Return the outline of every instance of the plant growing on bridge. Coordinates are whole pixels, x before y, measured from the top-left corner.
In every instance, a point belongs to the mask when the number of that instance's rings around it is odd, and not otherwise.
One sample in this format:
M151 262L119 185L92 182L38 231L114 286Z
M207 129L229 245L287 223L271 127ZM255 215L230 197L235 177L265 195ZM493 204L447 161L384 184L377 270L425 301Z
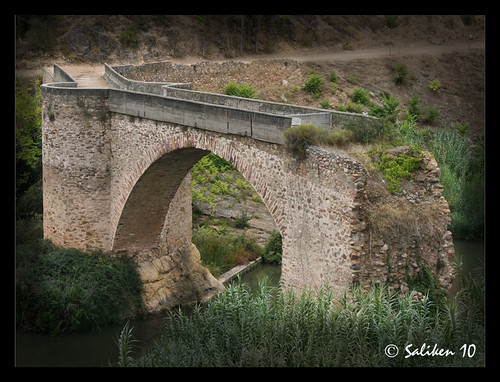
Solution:
M306 156L306 147L309 145L317 145L320 143L328 145L336 145L341 146L352 142L355 138L355 133L352 131L347 129L337 128L327 129L310 124L305 124L298 126L293 126L285 130L284 133L285 146L300 157Z
M389 192L393 194L401 191L400 186L403 179L411 177L411 173L418 168L422 158L421 152L414 147L411 150L411 155L403 154L394 156L383 151L372 150L369 154L374 154L378 157L378 161L375 164L376 168L382 172L385 180L389 182L388 187Z

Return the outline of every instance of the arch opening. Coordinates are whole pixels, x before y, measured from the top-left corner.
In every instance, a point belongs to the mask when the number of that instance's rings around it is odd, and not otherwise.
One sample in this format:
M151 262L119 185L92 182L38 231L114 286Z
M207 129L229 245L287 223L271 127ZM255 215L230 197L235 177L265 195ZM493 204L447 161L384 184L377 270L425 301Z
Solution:
M193 166L191 187L193 204L192 226L193 230L193 242L201 252L203 262L217 278L234 266L246 264L262 256L264 259L277 261L281 264L281 250L278 258L275 253L271 256L270 252L276 250L277 239L281 239L281 235L277 238L275 231L279 233L277 226L267 207L255 189L231 163L211 152ZM272 236L274 246L268 248L268 252L262 253Z
M113 251L134 258L139 267L139 271L145 287L145 301L150 311L204 300L223 289L222 285L201 262L201 255L192 240L193 229L192 216L191 169L200 159L214 151L193 147L184 147L167 152L151 163L134 184L123 207L114 236ZM232 164L236 170L248 183L259 197L262 196L238 169L230 157L226 158L220 157ZM279 232L276 222L264 200L260 199L270 217Z
M134 250L140 251L155 248L162 244L161 240L168 236L180 225L189 226L183 222L187 220L192 221L191 216L192 211L187 207L187 198L191 207L192 198L191 191L191 169L204 157L211 154L233 165L232 174L236 173L241 176L236 179L242 179L253 191L264 208L259 210L264 211L272 221L273 227L281 233L277 224L262 196L231 161L216 154L212 151L189 147L175 150L165 154L151 164L139 178L130 192L121 214L114 238L113 251ZM214 209L215 216L224 217L224 213L217 215ZM236 219L234 215L225 215L229 218ZM167 242L167 247L176 244ZM191 234L185 237L191 240Z
M113 250L117 251L124 250L144 250L158 247L161 233L165 223L165 218L176 195L182 183L186 181L189 171L196 162L209 152L208 151L192 148L183 148L165 154L151 164L137 181L129 195L121 214L114 240Z

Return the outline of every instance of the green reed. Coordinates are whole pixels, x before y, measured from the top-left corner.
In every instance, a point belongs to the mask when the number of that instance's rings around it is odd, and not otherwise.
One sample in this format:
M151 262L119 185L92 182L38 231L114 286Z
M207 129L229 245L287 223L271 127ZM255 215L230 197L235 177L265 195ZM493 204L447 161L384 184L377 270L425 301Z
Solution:
M437 307L428 297L416 301L410 295L402 297L390 292L385 288L374 288L367 292L357 289L344 294L344 298L337 300L332 290L326 286L318 292L306 291L299 295L289 290L272 287L265 281L260 281L257 292L252 292L245 284L235 283L211 300L205 308L198 307L189 316L177 311L169 314L164 335L145 353L136 353L136 358L132 359L126 349L122 349L130 366L211 367L301 367L438 366L484 366L484 310L481 306L484 302L484 292L479 281L467 281L462 292L455 299ZM411 345L413 350L425 344L453 350L456 354L450 357L438 356L414 356L405 358L405 347ZM474 344L476 351L473 357L463 357L460 348L463 344ZM394 359L387 356L384 351L390 343L398 346L399 353Z

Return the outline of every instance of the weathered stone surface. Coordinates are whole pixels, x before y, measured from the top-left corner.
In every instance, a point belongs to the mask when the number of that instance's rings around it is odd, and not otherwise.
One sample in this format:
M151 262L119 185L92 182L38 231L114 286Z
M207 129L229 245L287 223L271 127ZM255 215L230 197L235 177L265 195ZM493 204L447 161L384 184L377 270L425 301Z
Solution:
M177 251L161 257L159 259L147 260L139 264L140 274L144 284L144 300L149 311L157 311L163 308L169 308L179 305L188 304L198 302L205 302L215 294L222 291L224 287L206 268L201 265L200 254L198 250L194 244L181 246Z

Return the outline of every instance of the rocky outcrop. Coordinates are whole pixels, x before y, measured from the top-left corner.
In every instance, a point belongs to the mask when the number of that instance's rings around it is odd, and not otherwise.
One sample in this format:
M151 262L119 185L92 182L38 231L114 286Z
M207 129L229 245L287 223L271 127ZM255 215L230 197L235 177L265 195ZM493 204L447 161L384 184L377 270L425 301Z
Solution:
M141 258L138 262L139 273L144 286L143 299L149 312L159 311L164 308L169 308L179 305L186 305L198 302L205 302L211 297L224 289L223 285L202 265L199 251L194 244L183 246L174 252L157 257L152 253L133 254L137 258Z

